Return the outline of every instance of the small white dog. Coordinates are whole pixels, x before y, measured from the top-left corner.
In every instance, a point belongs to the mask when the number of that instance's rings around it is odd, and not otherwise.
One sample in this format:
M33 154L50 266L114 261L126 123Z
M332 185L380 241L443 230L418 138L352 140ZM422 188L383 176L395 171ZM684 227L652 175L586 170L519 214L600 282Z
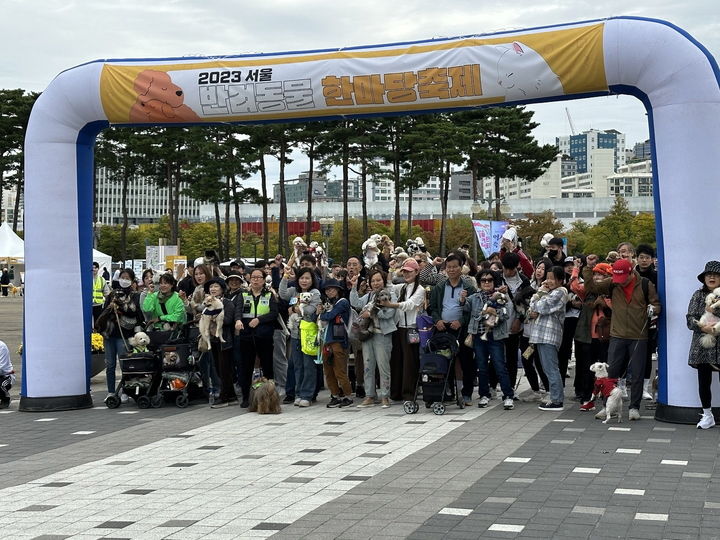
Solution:
M698 322L700 326L713 325L714 334L703 333L700 339L701 345L705 348L713 348L716 343L716 334L720 333L720 318L709 312L705 311ZM720 307L720 286L712 291L706 296L705 301L706 306L714 310Z
M204 308L199 321L199 328L200 334L199 349L202 353L210 350L210 337L215 336L223 343L225 343L222 334L224 311L222 300L208 294L203 301Z
M133 353L141 353L148 352L148 346L150 343L150 339L148 335L144 332L137 332L134 336L129 339L128 342L133 348Z
M618 419L618 423L622 423L622 392L617 385L617 379L608 378L608 364L603 362L596 362L590 366L590 370L595 373L596 378L591 401L593 401L598 397L605 398L605 418L603 423L607 424L611 417L616 415Z

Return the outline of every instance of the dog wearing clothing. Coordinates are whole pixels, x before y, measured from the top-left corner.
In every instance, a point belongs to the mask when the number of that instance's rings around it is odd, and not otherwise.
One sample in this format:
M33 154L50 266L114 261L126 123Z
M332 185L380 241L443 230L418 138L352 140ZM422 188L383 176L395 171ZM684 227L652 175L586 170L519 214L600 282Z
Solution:
M622 391L618 388L617 383L618 379L608 377L608 364L603 362L596 362L590 366L590 370L595 373L596 379L590 401L593 402L598 397L605 397L605 411L606 416L604 422L606 425L613 415L617 415L618 423L621 423L622 411Z

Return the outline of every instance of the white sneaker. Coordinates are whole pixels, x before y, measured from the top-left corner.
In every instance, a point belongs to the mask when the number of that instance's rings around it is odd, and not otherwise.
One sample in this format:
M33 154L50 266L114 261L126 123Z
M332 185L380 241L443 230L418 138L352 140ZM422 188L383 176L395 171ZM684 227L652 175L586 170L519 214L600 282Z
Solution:
M600 411L595 414L595 418L601 420L605 420L607 415L605 406Z
M309 407L311 403L310 402L309 400L301 399L298 404L299 407Z
M632 421L640 420L641 417L638 409L631 408L630 410L629 408L629 420Z
M513 398L506 398L503 402L503 406L505 410L510 410L514 409L514 402Z
M294 404L295 406L299 406L301 401L302 401L301 398L297 397L296 399L295 397Z
M121 403L127 403L129 399L129 397L123 392L121 392L120 395Z
M478 401L478 407L480 408L484 408L488 406L490 399L489 397L485 396L481 396Z
M697 428L702 429L708 429L714 427L716 424L713 414L707 414L703 413L701 419L697 424Z
M645 400L652 400L653 398L652 394L649 391L650 380L645 378L643 386L643 392L642 399Z

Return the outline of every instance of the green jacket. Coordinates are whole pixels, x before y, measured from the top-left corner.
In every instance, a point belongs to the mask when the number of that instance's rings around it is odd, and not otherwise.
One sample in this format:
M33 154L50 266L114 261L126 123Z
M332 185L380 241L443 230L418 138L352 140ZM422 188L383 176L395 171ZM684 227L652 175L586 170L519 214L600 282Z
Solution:
M144 312L151 313L153 317L165 322L173 322L183 324L186 322L186 313L184 303L176 291L165 301L164 310L162 305L158 300L158 292L154 292L146 296L142 308Z
M444 296L445 286L448 279L444 278L435 285L431 291L429 308L430 314L434 322L436 322L442 319L443 298ZM467 297L478 291L464 276L461 276L461 281L463 289L467 291ZM462 321L463 327L467 328L470 318L470 311L463 311Z

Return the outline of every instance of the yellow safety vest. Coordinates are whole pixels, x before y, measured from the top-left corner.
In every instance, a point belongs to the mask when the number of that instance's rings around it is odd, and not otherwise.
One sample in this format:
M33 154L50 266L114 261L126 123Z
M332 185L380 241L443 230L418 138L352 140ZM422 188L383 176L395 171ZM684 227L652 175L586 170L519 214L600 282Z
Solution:
M243 303L242 318L247 319L252 319L270 313L270 293L263 293L256 298L250 293L242 293Z
M97 276L93 282L93 305L104 304L104 295L105 281L102 276Z

